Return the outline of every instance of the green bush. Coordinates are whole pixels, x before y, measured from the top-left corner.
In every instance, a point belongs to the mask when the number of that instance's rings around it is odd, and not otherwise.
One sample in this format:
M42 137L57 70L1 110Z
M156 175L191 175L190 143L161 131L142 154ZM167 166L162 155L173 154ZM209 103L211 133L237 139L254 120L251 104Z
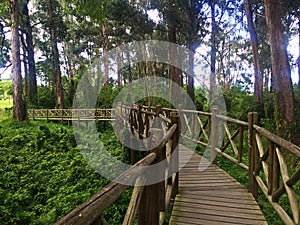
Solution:
M24 225L29 224L53 224L60 218L64 216L108 184L109 182L98 174L87 164L79 150L77 148L72 129L61 125L48 123L34 122L20 123L8 120L3 122L0 129L0 219L0 224L20 224ZM118 149L116 139L110 128L108 133L102 132L101 135L103 141L107 140L106 146L112 146L112 149ZM109 209L106 213L108 215L117 214L119 209L123 212L126 206L122 204L128 201L128 194L119 200L119 203L113 208ZM107 217L108 224L119 224L118 218L113 218Z

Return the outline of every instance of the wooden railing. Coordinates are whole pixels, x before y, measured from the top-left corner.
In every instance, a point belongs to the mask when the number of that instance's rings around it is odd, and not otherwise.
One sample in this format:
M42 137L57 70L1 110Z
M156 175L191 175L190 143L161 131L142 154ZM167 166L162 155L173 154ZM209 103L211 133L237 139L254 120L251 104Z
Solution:
M295 192L294 186L300 179L300 148L293 144L271 133L265 129L259 126L254 123L251 135L252 159L252 163L250 173L254 176L255 180L253 183L253 187L255 191L254 194L257 195L256 186L259 185L261 189L266 196L285 224L300 224L300 207L299 209L300 194L298 188L298 193ZM279 201L280 197L284 195L286 193L288 200L288 208L290 212L286 211ZM294 168L288 167L286 159L288 157L296 158L298 167Z
M121 175L117 180L128 179L135 181L135 185L127 212L122 223L128 225L133 224L138 216L138 224L142 225L147 224L152 225L163 224L165 213L169 207L172 200L178 192L178 172L176 172L179 164L178 147L180 133L179 118L176 112L172 113L170 119L165 117L166 123L164 125L166 129L163 133L163 138L157 142L158 139L156 135L159 129L159 125L154 129L150 129L149 123L153 124L153 119L155 115L152 112L144 110L140 107L128 107L119 105L116 112L116 123L123 123L128 124L133 134L142 139L149 138L151 143L156 142L157 146L147 152L143 158L128 170ZM80 224L84 225L95 224L102 224L101 219L102 214L111 204L115 202L129 186L112 182L98 193L56 223L56 225L69 224ZM148 180L152 175L146 167L163 161L166 162L165 166L160 166L159 171L155 170L160 174L169 174L161 181L150 185L146 185ZM129 122L123 120L127 117L124 113L129 113L130 117ZM172 160L168 157L172 154Z
M148 186L141 185L147 181L146 171L135 172L137 167L151 165L166 159L172 154L178 154L175 150L179 142L179 136L211 150L209 157L212 163L216 163L216 154L220 155L248 172L248 189L257 200L259 187L283 221L286 225L300 225L300 212L299 205L300 193L295 191L295 185L299 186L300 174L300 148L259 126L257 113L249 113L247 122L220 115L217 108L213 108L211 113L192 110L180 110L158 107L134 106L130 107L119 104L116 110L114 119L122 125L128 126L132 133L140 139L147 139L150 144L156 141L157 133L163 133L163 138L158 146L145 154L140 154L142 159L122 175L135 180L136 184L123 224L133 224L138 210L138 218L139 224L161 224L166 210L178 191L178 173L173 174L170 179ZM100 220L102 212L112 204L128 187L121 184L111 183L97 194L77 208L56 224L92 224ZM72 113L68 111L57 112L49 110L31 111L30 117L36 119L43 119L58 118L71 118ZM86 115L85 119L95 119L95 114L99 118L113 118L109 113L113 110L83 110L74 115ZM167 169L171 171L178 167L178 155L170 162ZM136 152L131 149L131 160L133 165ZM295 163L288 167L286 158ZM161 120L154 120L154 118L161 118Z
M300 210L299 206L300 196L298 182L298 192L295 191L295 185L300 179L300 148L292 143L287 141L259 126L258 125L258 114L252 112L248 114L248 122L238 120L218 114L218 109L213 109L211 113L187 110L180 110L179 113L181 118L190 118L190 120L184 119L186 129L183 130L181 134L184 138L211 149L211 158L212 162L216 162L214 151L221 155L233 163L248 171L248 182L249 190L257 200L258 198L258 188L260 188L268 200L285 224L290 225L300 225ZM197 139L191 137L196 128L201 131ZM289 158L290 166L288 167L286 158ZM192 116L186 117L187 114L195 114ZM189 134L184 135L184 130ZM217 140L219 136L223 140ZM280 198L285 199L280 202Z
M82 121L103 120L114 120L114 109L29 109L28 112L28 117L29 119L40 120L55 121L59 120L64 121Z

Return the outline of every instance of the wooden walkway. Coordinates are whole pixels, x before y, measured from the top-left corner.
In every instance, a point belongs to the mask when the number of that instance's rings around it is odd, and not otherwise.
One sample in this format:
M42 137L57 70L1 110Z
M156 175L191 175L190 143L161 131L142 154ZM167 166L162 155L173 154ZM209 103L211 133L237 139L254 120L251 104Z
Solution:
M185 147L181 145L180 150L180 163L182 163L182 159L192 156L189 161L179 173L179 193L176 198L170 220L170 224L174 224L178 225L189 224L222 225L232 224L236 225L241 224L263 224L268 225L257 203L250 193L238 182L218 167L214 165L210 165L207 167L208 162L203 159L204 165L199 166L202 158Z

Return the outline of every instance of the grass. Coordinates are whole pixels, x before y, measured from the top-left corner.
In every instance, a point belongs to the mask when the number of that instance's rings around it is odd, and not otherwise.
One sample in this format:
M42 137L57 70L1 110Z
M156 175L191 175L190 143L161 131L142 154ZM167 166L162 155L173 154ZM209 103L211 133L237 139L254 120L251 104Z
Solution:
M13 105L13 100L11 99L7 99L5 100L0 100L0 110L4 110L6 108L11 108Z
M8 118L9 116L9 110L6 110L13 107L13 103L12 99L7 99L5 100L0 100L0 121L1 121Z

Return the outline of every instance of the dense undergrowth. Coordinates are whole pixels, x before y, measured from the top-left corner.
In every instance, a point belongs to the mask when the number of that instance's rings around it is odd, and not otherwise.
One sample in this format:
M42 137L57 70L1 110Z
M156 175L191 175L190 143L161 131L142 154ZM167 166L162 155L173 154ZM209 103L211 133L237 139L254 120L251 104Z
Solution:
M50 123L34 122L19 123L8 120L1 122L0 127L0 216L0 225L15 224L30 225L39 224L54 224L57 220L65 215L103 188L109 182L98 174L87 164L79 150L77 149L76 144L71 127ZM122 197L104 213L104 219L109 224L119 224L126 210L130 197L130 189L124 193ZM108 149L113 149L120 152L115 135L113 135L112 129L106 128L104 132L100 132L103 141Z

